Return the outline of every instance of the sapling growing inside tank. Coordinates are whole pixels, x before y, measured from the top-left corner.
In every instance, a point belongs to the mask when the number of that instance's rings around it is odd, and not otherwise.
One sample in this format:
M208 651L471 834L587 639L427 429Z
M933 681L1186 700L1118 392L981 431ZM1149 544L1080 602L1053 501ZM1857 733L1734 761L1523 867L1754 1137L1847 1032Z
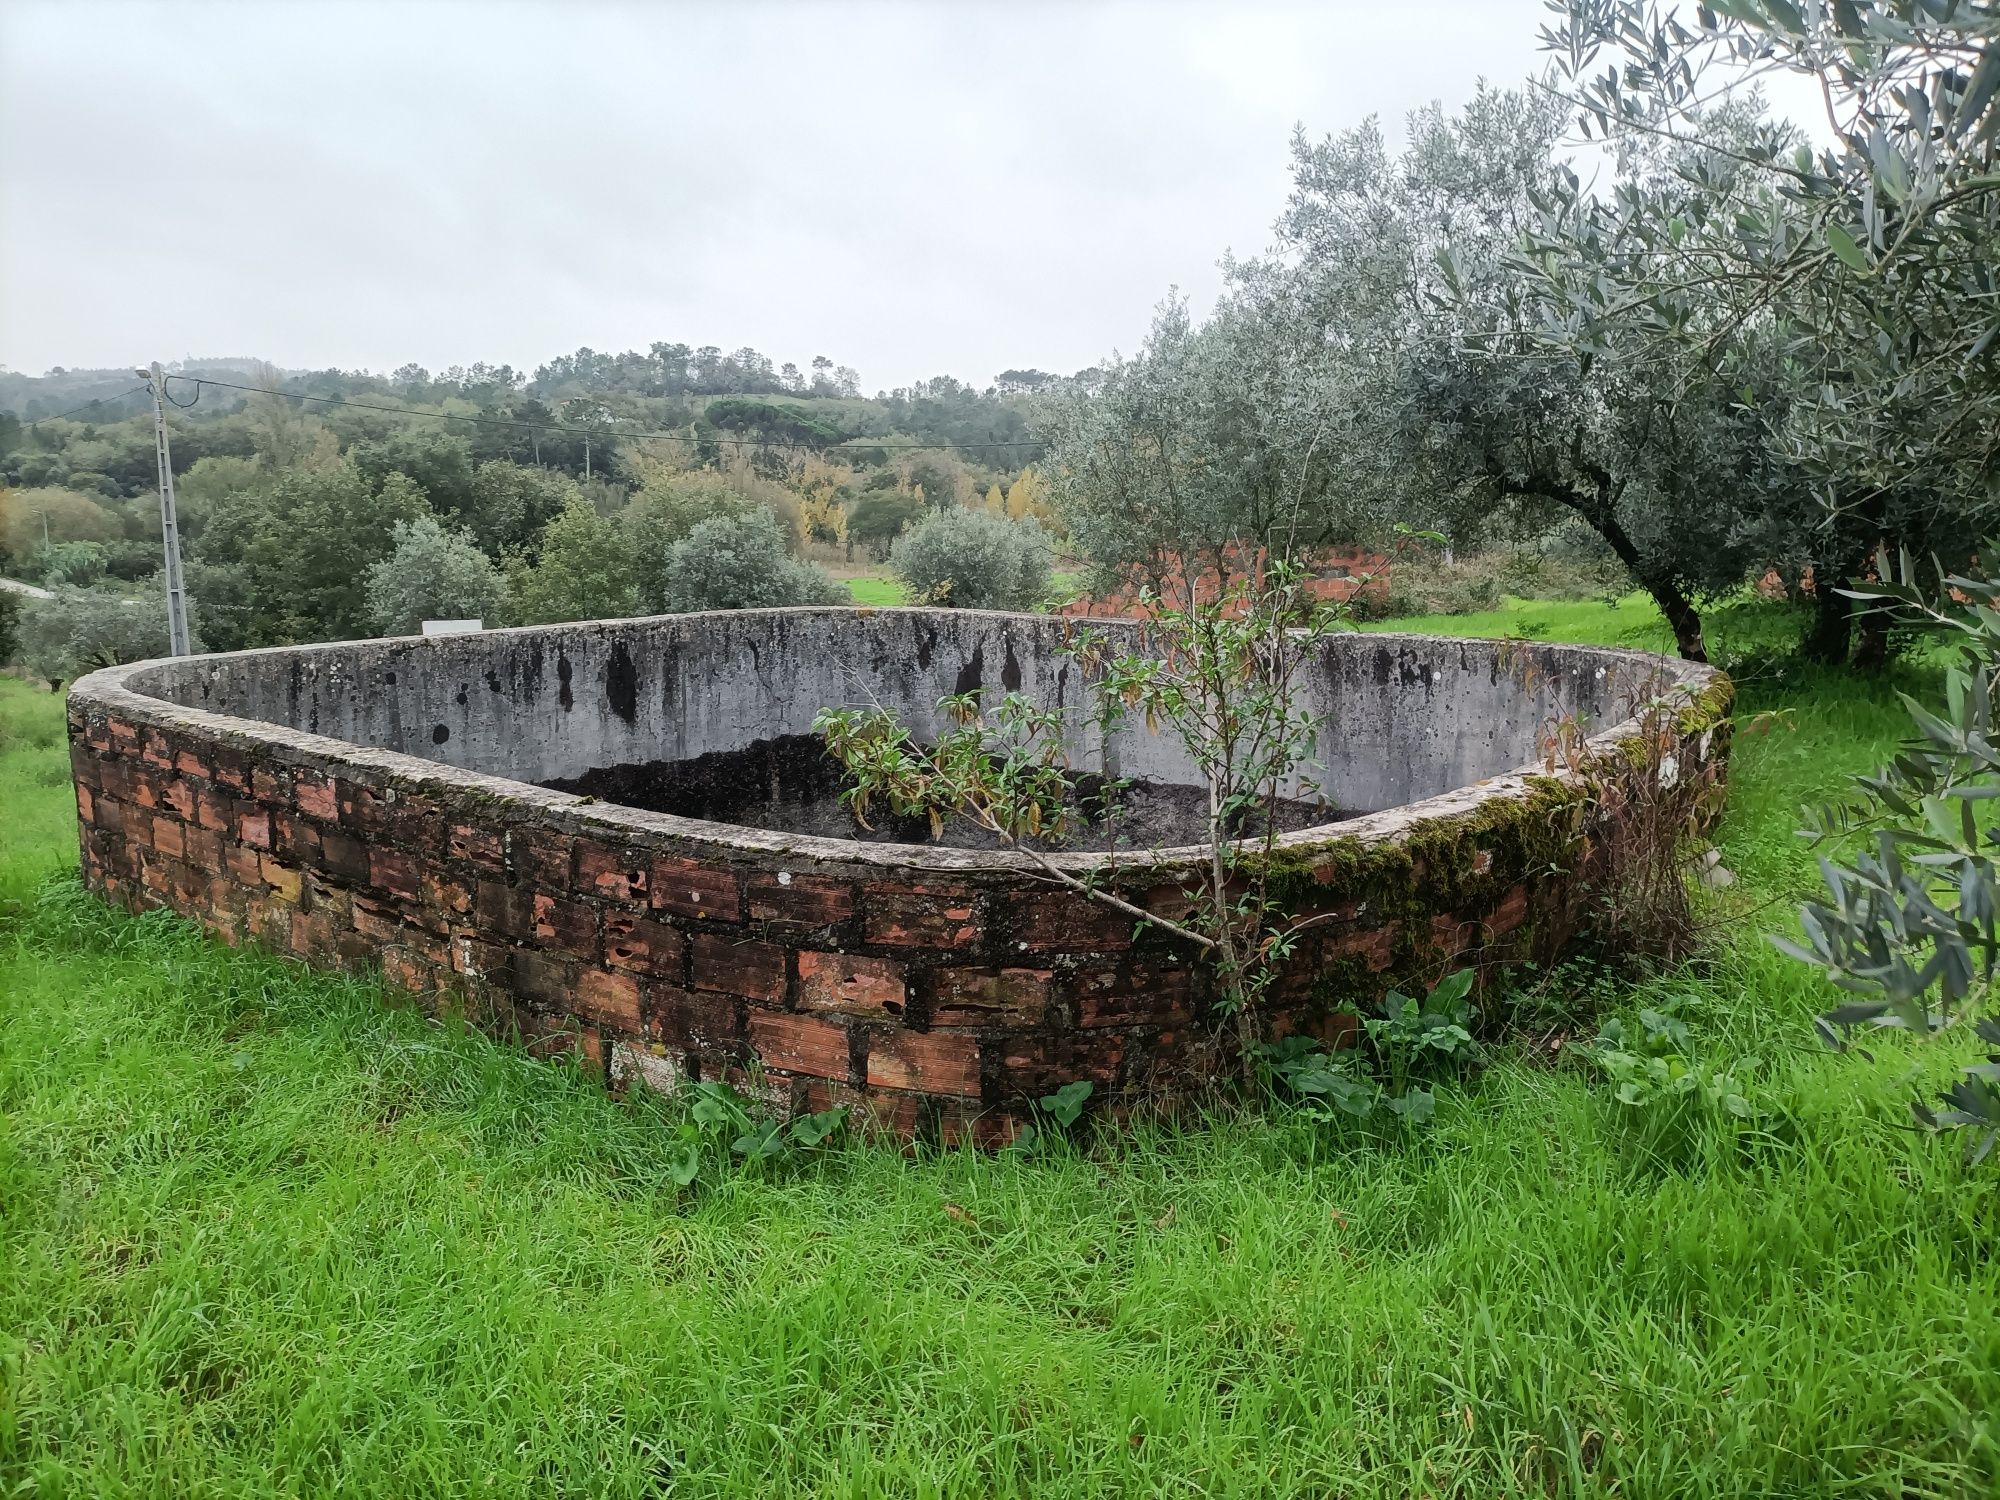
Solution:
M1119 650L1086 625L1073 630L1063 649L1094 688L1091 717L1104 734L1135 717L1150 731L1174 736L1198 771L1204 799L1202 873L1186 892L1188 911L1176 920L1120 895L1121 854L1114 838L1098 863L1078 871L1050 857L1076 823L1079 785L1065 749L1074 740L1064 709L1041 708L1012 692L987 711L978 692L949 696L939 704L947 729L929 746L918 742L899 718L881 707L825 708L813 725L846 774L843 800L862 823L879 805L899 817L926 817L936 837L951 819L967 820L1017 853L1041 876L1195 946L1214 967L1223 1013L1235 1018L1241 1054L1249 1059L1258 1005L1301 931L1326 915L1299 918L1280 909L1269 882L1285 804L1318 795L1314 751L1323 725L1301 692L1302 670L1324 637L1352 626L1348 606L1315 590L1312 577L1291 562L1272 561L1260 575L1230 582L1208 599L1175 604L1143 594L1144 620L1135 646ZM1115 817L1115 783L1098 789L1107 816Z

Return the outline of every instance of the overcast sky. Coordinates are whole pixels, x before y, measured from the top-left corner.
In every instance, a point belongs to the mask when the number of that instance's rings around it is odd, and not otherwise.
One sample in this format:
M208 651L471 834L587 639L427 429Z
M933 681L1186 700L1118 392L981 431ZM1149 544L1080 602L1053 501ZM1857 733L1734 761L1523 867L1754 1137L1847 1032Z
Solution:
M1218 256L1260 250L1287 191L1288 137L1295 122L1317 135L1470 94L1480 77L1512 84L1536 68L1542 0L1322 0L1315 4L667 4L243 3L108 4L82 0L0 0L0 364L19 370L252 354L292 367L509 362L525 369L582 345L613 351L664 340L757 348L780 363L824 354L857 368L868 391L943 372L982 384L1010 365L1069 372L1140 340L1152 306L1176 283L1205 308L1219 290Z

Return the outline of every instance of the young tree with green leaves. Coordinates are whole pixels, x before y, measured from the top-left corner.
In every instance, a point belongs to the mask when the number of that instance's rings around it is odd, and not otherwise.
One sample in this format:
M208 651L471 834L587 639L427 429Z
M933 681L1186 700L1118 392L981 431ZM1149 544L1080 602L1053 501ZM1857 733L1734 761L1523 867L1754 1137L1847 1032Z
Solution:
M465 532L445 529L434 516L425 515L392 527L393 552L368 570L366 590L369 614L377 630L384 635L417 634L427 618L495 620L501 610L507 587L505 576Z
M516 624L538 624L633 615L640 607L629 539L617 521L603 516L581 494L572 497L541 533L537 555L531 559L522 551L511 552L504 563L509 577L510 611Z

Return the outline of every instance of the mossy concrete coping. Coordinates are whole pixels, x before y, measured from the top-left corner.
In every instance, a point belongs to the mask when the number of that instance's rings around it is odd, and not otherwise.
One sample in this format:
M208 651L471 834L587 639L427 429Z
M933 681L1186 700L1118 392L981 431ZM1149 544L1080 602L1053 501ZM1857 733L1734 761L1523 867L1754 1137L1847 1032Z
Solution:
M545 1044L580 1048L618 1080L729 1076L793 1109L846 1101L904 1133L1005 1137L1034 1097L1071 1078L1090 1078L1113 1103L1187 1097L1220 1065L1208 974L1185 950L1002 853L800 836L626 808L533 785L612 765L687 759L808 731L820 707L875 702L931 733L939 697L978 688L1082 710L1088 690L1064 648L1079 622L976 611L825 609L700 614L215 655L110 668L75 684L69 710L87 880L129 906L171 905L231 938L247 935L320 964L383 967L397 983ZM1361 815L1279 840L1287 904L1326 914L1272 993L1272 1027L1338 1032L1346 1012L1400 976L1524 952L1550 872L1552 840L1616 838L1615 820L1577 818L1584 779L1542 768L1540 744L1560 719L1590 725L1589 753L1615 766L1641 735L1632 704L1665 697L1674 703L1674 771L1721 786L1730 688L1709 668L1638 652L1367 633L1322 642L1301 677L1307 702L1322 717L1317 778L1330 801ZM1175 740L1127 722L1107 738L1082 726L1070 748L1076 768L1177 783L1196 779ZM1207 855L1193 846L1129 856L1116 877L1128 895L1168 913ZM1141 626L1098 620L1089 629L1142 645ZM1102 857L1071 852L1055 862L1081 872Z

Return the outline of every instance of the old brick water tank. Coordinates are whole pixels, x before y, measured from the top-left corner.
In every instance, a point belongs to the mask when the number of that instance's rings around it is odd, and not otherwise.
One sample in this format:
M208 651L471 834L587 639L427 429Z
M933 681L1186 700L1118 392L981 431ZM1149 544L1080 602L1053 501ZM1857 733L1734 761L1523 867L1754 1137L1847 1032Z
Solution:
M1057 884L1001 851L827 837L830 787L801 785L798 749L822 706L877 702L932 731L939 697L976 688L1079 706L1084 689L1057 618L966 611L823 609L717 613L247 652L114 667L78 681L68 706L86 882L129 908L171 906L233 942L246 937L318 965L382 969L394 984L542 1047L579 1048L618 1081L727 1077L791 1110L847 1103L902 1134L1003 1139L1035 1098L1072 1079L1090 1079L1110 1106L1188 1100L1225 1064L1205 967L1162 934ZM1673 694L1680 737L1667 772L1721 783L1727 686L1705 668L1638 653L1551 645L1356 634L1326 641L1307 671L1327 797L1343 812L1281 838L1282 894L1292 911L1322 914L1272 992L1272 1027L1332 1032L1390 983L1525 953L1552 883L1551 837L1615 838L1615 820L1579 818L1583 780L1540 773L1538 742L1560 717L1582 718L1609 763L1638 731L1629 706L1639 695ZM1193 779L1174 740L1130 725L1073 746L1077 766L1169 788ZM1203 851L1181 846L1124 855L1119 887L1152 910L1179 910ZM1081 871L1101 857L1072 851L1055 858ZM786 824L809 801L811 833Z

